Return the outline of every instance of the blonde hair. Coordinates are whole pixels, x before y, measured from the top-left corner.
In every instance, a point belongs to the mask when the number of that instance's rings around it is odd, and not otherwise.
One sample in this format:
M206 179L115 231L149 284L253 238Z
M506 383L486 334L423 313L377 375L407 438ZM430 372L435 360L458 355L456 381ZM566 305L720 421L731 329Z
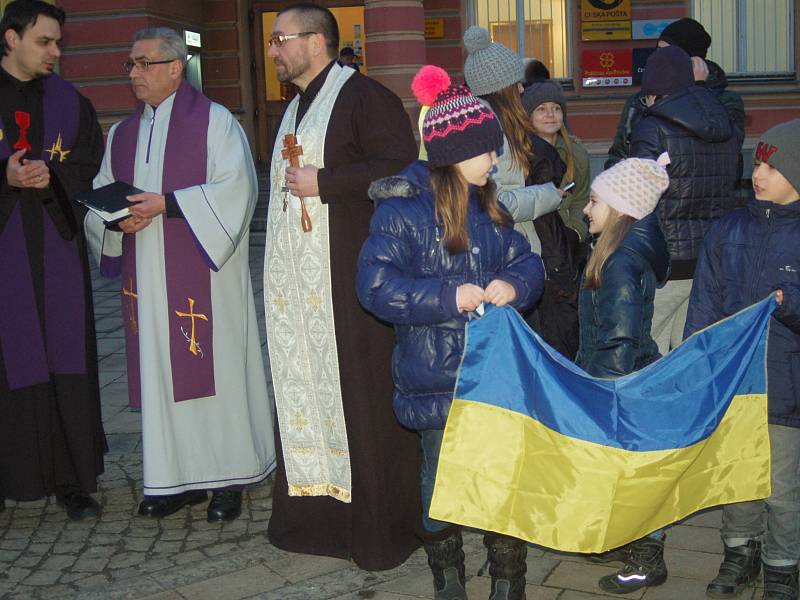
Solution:
M468 212L469 185L455 164L431 168L431 184L434 195L436 220L442 224L443 232L443 241L449 252L454 253L467 251L469 240L467 224ZM511 221L509 215L501 209L497 200L496 186L490 178L486 184L478 189L479 207L486 212L494 223L507 226Z
M585 288L596 289L600 287L602 282L602 270L609 257L617 250L631 228L638 221L634 217L624 214L609 206L609 213L604 227L588 260L585 270Z
M535 156L535 150L530 138L535 132L530 119L526 113L518 92L516 83L498 91L481 97L488 101L499 120L503 131L507 139L512 159L512 164L522 172L525 177L529 175L530 162Z

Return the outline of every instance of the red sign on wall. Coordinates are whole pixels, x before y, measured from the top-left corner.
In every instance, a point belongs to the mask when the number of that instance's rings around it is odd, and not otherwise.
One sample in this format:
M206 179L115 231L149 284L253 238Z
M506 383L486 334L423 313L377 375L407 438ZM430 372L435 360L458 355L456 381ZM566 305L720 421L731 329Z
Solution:
M628 86L632 85L633 68L632 49L625 49L584 50L581 55L582 59L583 87Z

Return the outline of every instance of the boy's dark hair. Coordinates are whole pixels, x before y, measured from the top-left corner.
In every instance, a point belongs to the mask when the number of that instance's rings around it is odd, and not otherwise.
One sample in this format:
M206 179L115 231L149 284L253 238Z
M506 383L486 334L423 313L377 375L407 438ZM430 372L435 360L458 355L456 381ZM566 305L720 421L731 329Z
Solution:
M353 48L348 46L345 46L340 50L339 55L340 57L351 56L355 57L355 53Z
M15 0L7 6L0 21L0 39L2 39L2 57L10 52L5 40L6 31L10 29L14 31L21 37L28 28L33 27L40 15L55 19L60 25L64 24L66 18L64 10L40 0Z
M311 3L301 3L292 5L280 11L277 16L290 12L296 12L301 24L302 31L308 31L322 34L325 39L329 58L334 59L338 56L339 42L339 31L336 19L332 12L327 8Z

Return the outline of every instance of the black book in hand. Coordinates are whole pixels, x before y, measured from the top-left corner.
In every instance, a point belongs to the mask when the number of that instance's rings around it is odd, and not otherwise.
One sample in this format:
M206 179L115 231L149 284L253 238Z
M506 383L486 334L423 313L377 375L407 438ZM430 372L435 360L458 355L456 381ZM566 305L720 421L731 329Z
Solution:
M95 213L107 224L112 224L128 217L131 204L126 197L143 192L139 189L122 181L116 181L99 188L81 193L76 196L75 200L82 204Z

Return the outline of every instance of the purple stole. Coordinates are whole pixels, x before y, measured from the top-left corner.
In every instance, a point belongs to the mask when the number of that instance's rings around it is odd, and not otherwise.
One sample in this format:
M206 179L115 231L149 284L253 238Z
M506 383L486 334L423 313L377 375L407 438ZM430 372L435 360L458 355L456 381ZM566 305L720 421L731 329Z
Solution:
M175 402L215 395L213 360L213 330L210 269L215 269L185 219L170 219L163 215L162 220L164 235L164 253L169 321L170 356L174 398ZM171 114L162 169L162 194L207 183L207 140L211 101L184 81L176 92ZM138 285L136 273L136 235L123 236L121 299L125 326L130 406L141 407L140 355L138 324ZM135 159L142 113L145 105L139 104L136 112L117 126L112 141L111 166L114 179L133 184Z
M21 213L20 202L17 202L6 225L0 233L0 345L9 389L14 390L50 381L51 375L86 374L86 337L85 282L77 238L64 241L47 213L43 210L44 323L40 323ZM61 159L57 152L47 152L51 148L72 149L76 140L80 121L80 98L74 87L55 74L43 79L43 106L44 128L42 159L48 162ZM0 160L13 154L7 135L0 142ZM0 118L0 129L6 130Z

